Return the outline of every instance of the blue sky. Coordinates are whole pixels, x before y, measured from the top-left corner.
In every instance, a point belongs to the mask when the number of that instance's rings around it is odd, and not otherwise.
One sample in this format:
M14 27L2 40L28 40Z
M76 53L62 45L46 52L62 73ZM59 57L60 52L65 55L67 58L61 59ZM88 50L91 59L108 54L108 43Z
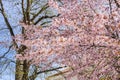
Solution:
M11 24L15 34L21 33L20 32L20 27L17 25L19 25L19 21L22 17L20 12L19 14L19 10L20 6L15 7L15 3L19 0L10 0L12 1L3 0L3 4L6 12L7 14L6 16L8 17L10 24ZM14 61L15 59L15 51L11 49L7 55L4 57L8 58L7 63L9 63L8 66L7 64L3 65L6 60L5 58L0 59L0 80L14 80L15 76L14 74L15 70L15 63L9 61L12 60ZM10 45L11 41L11 37L8 30L3 28L7 28L5 24L3 16L0 14L0 41L7 41L7 44ZM4 55L2 54L4 53L9 49L5 47L6 46L0 45L0 56ZM7 68L5 67L7 66ZM2 29L4 30L1 30Z

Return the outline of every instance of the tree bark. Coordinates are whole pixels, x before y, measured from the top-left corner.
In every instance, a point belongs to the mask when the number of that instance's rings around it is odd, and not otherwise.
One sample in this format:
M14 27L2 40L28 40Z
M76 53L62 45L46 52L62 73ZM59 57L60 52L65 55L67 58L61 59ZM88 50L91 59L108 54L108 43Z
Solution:
M24 59L23 66L23 75L22 80L28 80L29 79L28 75L29 71L29 65L27 61L25 60Z
M22 80L23 73L22 69L23 71L23 65L20 64L22 64L21 61L17 60L16 63L16 67L15 76L15 80Z
M27 4L26 13L27 24L30 25L30 8L31 4L30 0L27 0Z
M30 66L28 62L26 60L22 61L18 60L16 62L16 67L15 80L29 80L28 74L29 72L29 66Z

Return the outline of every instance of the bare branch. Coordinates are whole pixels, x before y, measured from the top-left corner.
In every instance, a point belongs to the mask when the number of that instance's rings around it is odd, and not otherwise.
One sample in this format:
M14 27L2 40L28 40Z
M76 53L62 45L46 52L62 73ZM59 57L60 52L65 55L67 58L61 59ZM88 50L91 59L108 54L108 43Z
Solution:
M17 63L15 61L6 57L3 57L13 63Z
M38 24L41 20L49 18L58 17L60 14L56 15L50 16L45 15L47 16L43 16L37 20L34 24L34 25Z
M109 0L109 4L110 10L110 14L112 14L112 9L111 0Z
M5 13L3 5L2 0L0 0L0 4L1 6L2 12L1 12L4 18L6 24L8 28L12 38L13 37L15 36L15 35L13 31L12 27L9 22L7 16L6 18L6 13ZM14 39L13 38L13 42L16 48L18 47L18 46Z
M3 30L9 29L7 28L1 28L0 31Z
M42 26L48 23L53 22L51 21L46 21L48 22L44 22L41 24Z
M39 12L35 14L30 21L32 21L41 13L49 7L48 4L46 4L38 11Z
M95 44L93 43L94 44L89 45L91 44L87 45L88 44L81 44L78 46L83 47L89 47L86 49L89 49L93 47L105 48L112 49L117 49L117 47L106 45Z
M26 24L26 14L24 8L24 0L22 0L21 6L22 8L23 18L23 20Z
M4 58L7 53L9 53L9 52L13 45L11 45L7 51L1 56L0 57L0 58Z
M0 32L2 30L9 30L9 28L0 28ZM13 28L13 29L19 26L20 25L16 25L11 27Z
M11 36L14 36L14 34L11 26L8 20L4 11L4 8L1 0L0 0L0 4L2 9L2 14L4 18L6 24L9 29Z
M31 5L30 0L27 0L27 4L26 13L26 20L28 21L27 24L30 24L30 7Z
M4 70L1 70L0 74L1 74L5 71L8 66L9 66L10 62L6 62L9 64L5 64L7 65L2 69Z
M42 71L37 72L37 74L39 74L47 72L56 70L61 69L66 67L68 66L62 66L64 67L59 67L55 68Z

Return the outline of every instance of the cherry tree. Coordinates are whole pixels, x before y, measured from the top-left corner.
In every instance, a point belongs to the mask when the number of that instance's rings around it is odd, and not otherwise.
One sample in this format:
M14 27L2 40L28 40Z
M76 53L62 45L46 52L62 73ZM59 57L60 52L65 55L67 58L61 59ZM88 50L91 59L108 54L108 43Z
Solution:
M77 75L79 80L95 80L110 79L114 80L118 79L119 80L120 70L119 71L120 66L119 62L120 46L120 40L119 42L120 36L120 11L119 13L120 2L117 0L62 0L59 2L53 0L49 0L49 6L50 6L56 9L59 13L59 17L54 17L50 27L41 28L41 27L33 25L26 25L25 23L21 22L22 27L24 27L25 31L24 35L22 34L16 35L15 39L18 43L23 45L26 47L23 53L24 54L17 54L16 57L18 60L22 61L26 60L31 64L39 65L43 63L47 65L43 68L43 70L47 69L52 66L52 63L55 62L61 65L62 66L67 66L71 68L72 70L70 74L66 76L68 80L72 76Z

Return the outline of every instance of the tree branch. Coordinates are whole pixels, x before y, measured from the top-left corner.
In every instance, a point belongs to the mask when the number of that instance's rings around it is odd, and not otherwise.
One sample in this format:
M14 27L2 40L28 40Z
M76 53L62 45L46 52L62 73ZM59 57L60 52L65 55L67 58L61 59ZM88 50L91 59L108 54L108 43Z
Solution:
M34 24L35 26L37 24L43 19L49 18L58 17L60 14L56 15L50 16L45 15L47 16L43 16L37 20Z
M1 12L3 10L1 9L0 9Z
M48 22L44 22L41 24L42 26L48 23L53 22L51 21L46 21Z
M24 8L24 0L22 0L21 6L22 8L23 18L23 20L26 24L26 14Z
M30 24L30 7L31 5L30 0L27 0L27 4L26 13L26 18L28 22L26 23L29 24Z
M93 47L105 48L116 49L118 47L106 45L102 45L93 43L94 44L87 44L89 45L85 44L81 44L78 46L83 47L89 47L86 49L89 49Z
M61 69L66 67L68 66L62 66L64 67L59 67L55 68L42 71L37 72L37 74L39 74L47 72L56 70Z
M1 0L0 1L1 8L2 10L2 14L4 18L6 24L9 29L11 36L15 36L13 32L12 28L6 16L3 5Z
M5 71L8 66L9 66L10 62L9 61L7 65L6 63L6 66L2 69L4 70L1 70L0 74L1 74Z
M13 63L17 63L15 61L6 57L3 57Z
M4 58L7 53L9 52L13 45L11 45L7 51L1 56L0 57L0 58Z
M6 18L6 13L5 13L3 5L2 0L0 0L0 4L1 6L2 12L1 12L4 18L6 24L8 28L12 38L13 37L15 36L15 35L13 31L12 27L9 22L7 16ZM16 42L15 43L15 39L13 39L13 42L16 48L18 48L18 46Z
M7 28L1 28L0 31L3 30L9 29Z
M37 71L38 67L36 65L33 73L29 78L30 80L34 80L37 76Z
M110 10L110 14L112 14L112 9L111 0L109 0L109 4Z
M32 21L41 13L49 7L48 4L46 4L37 12L39 13L37 13L32 17L30 21Z
M115 3L118 8L120 8L120 5L117 0L114 0Z

